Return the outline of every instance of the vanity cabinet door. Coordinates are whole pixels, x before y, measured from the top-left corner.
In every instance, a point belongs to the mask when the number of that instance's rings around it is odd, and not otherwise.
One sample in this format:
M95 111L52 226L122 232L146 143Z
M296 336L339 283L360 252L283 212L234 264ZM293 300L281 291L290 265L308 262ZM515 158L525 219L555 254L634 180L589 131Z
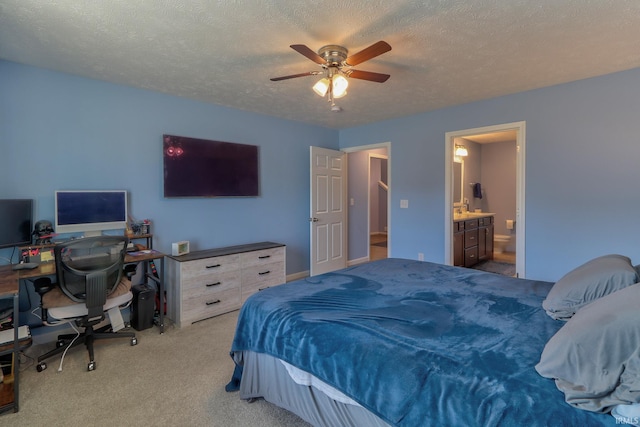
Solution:
M464 266L465 262L464 257L464 231L454 232L454 266Z
M481 261L493 259L493 244L494 232L493 217L481 218L480 225L478 231L478 261Z

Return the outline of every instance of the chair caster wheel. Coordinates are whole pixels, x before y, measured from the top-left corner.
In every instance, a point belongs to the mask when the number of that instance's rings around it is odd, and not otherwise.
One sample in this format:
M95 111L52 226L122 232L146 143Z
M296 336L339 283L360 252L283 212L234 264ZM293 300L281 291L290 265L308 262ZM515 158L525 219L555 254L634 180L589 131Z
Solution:
M88 371L92 371L96 369L96 365L95 361L92 361L88 363Z
M136 339L135 337L131 339L131 346L133 346L137 345L138 341L137 343L137 337Z
M40 362L40 363L36 365L37 372L41 372L47 369L47 367L46 363L42 362Z

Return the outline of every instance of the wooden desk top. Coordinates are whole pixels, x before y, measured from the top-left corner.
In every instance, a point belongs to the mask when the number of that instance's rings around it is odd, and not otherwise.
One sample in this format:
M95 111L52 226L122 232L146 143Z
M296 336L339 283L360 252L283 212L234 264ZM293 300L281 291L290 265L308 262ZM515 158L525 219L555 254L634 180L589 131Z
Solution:
M12 270L11 264L6 266L0 266L0 297L17 294L19 287L19 272Z
M18 292L19 286L19 279L27 279L53 275L56 275L56 269L55 262L42 262L38 267L31 269L17 270L13 270L11 265L0 266L0 297L14 294ZM142 251L127 253L124 260L125 263L136 263L163 258L164 254L155 250Z

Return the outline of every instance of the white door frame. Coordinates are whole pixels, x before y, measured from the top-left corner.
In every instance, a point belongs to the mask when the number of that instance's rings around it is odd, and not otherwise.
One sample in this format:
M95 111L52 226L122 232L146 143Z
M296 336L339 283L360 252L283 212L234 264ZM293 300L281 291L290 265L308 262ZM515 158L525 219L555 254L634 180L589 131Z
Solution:
M444 244L445 264L453 265L453 164L454 139L474 135L514 130L516 131L517 158L516 165L516 275L521 278L525 278L525 187L526 121L515 122L450 132L445 133L445 203Z
M384 142L382 143L377 143L368 145L344 148L342 150L343 152L348 153L371 150L373 149L386 148L387 153L386 156L389 161L387 163L387 183L388 187L387 198L387 257L391 257L392 252L391 245L391 194L392 190L391 173L391 142ZM367 212L367 223L368 241L370 238L370 212L368 207ZM369 208L370 200L369 192L367 192L367 205ZM370 249L368 244L367 247L367 258L370 258ZM370 171L367 178L370 181Z

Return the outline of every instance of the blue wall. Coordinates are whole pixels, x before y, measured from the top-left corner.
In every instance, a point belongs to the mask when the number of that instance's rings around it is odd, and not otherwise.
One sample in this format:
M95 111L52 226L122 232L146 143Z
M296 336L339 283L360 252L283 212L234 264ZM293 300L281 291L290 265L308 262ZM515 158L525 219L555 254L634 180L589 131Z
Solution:
M391 141L392 206L391 211L391 256L416 259L419 252L425 253L425 260L444 262L444 200L445 132L526 120L526 277L555 281L569 270L593 257L608 253L619 253L629 256L635 264L640 264L640 233L634 223L640 208L638 189L640 181L640 68L584 80L345 130L340 133L340 148ZM409 199L409 209L399 209L401 199Z
M241 111L143 90L57 73L0 60L0 140L2 154L0 158L0 198L32 198L36 200L35 219L53 220L53 192L58 189L124 189L130 192L130 211L135 219L151 218L155 247L169 253L171 242L190 239L193 250L267 240L281 242L287 245L287 270L288 274L309 270L309 145L338 148L338 131ZM162 133L250 144L260 146L261 196L256 198L230 199L164 199L162 192ZM0 256L7 258L12 255L10 250L1 250Z
M444 261L444 156L445 132L526 120L526 276L552 281L586 260L605 253L622 253L640 264L639 234L634 223L640 204L637 189L640 178L640 69L589 79L349 129L337 131L136 89L0 61L0 183L0 197L23 197L36 199L36 219L53 219L53 191L57 189L128 189L134 218L152 218L156 247L167 252L172 241L188 239L196 249L265 240L287 243L287 270L289 274L308 270L309 145L346 148L391 141L391 256L414 258L422 251L427 261ZM161 134L165 133L259 145L261 158L262 197L246 199L163 199L162 192ZM409 199L409 209L399 209L400 199ZM3 250L0 255L7 258L11 251Z

